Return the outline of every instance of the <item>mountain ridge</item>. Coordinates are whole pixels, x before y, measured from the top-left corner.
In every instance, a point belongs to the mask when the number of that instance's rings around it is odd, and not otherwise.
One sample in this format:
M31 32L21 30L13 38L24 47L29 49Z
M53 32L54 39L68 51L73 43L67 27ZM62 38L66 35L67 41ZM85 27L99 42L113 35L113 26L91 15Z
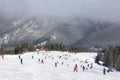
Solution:
M120 24L117 24L109 22L95 21L96 20L87 19L76 17L72 18L26 18L19 18L10 20L0 19L0 44L2 45L11 46L15 46L15 44L17 44L21 42L29 42L36 45L41 43L45 41L47 41L47 43L62 43L66 45L77 45L94 46L98 46L102 44L100 43L104 44L104 39L109 42L107 45L110 44L114 44L116 38L118 38L118 44L120 43L119 40L120 38L118 37L120 33L117 34L120 30L119 28ZM98 39L102 40L100 42ZM106 33L106 37L105 35ZM108 36L108 40L107 38ZM110 41L111 39L111 43ZM113 38L115 39L112 39ZM97 43L94 43L95 42ZM116 46L116 43L115 44Z

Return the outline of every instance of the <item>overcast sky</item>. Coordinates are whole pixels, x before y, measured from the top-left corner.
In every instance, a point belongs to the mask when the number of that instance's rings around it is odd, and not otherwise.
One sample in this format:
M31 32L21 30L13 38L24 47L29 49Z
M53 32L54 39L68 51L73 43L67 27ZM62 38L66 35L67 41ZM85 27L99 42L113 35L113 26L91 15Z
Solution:
M74 16L87 17L95 19L109 20L115 22L120 22L120 0L0 0L0 14L3 15L3 14L6 15L10 16L13 15L34 15L38 16L39 15L45 15L48 16L46 15L65 16Z

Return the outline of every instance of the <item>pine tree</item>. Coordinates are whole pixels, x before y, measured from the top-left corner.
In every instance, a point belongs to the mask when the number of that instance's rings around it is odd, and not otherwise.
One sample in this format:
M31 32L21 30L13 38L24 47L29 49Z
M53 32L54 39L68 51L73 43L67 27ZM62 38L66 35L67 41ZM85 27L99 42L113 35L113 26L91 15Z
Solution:
M112 46L114 47L110 47L106 49L104 56L104 62L106 66L116 68L118 70L120 70L120 46L115 46L117 47Z

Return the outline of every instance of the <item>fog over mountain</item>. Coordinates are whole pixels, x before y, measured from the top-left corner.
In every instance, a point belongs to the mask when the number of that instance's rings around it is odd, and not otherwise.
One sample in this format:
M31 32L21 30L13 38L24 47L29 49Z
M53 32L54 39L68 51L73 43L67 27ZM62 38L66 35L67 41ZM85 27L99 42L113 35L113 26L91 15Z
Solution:
M120 0L0 0L0 44L3 44L9 46L14 46L19 43L24 42L28 42L32 43L36 45L46 41L48 43L53 43L57 42L58 43L62 43L68 45L81 45L94 46L103 45L101 46L108 45L119 45L120 43L120 36L119 38L120 32L120 9Z
M120 7L120 0L0 0L0 13L1 13L0 15L11 16L39 16L37 15L42 16L63 16L61 17L70 16L76 16L85 17L89 18L87 17L94 19L107 20L115 22L120 22L120 9L119 11Z

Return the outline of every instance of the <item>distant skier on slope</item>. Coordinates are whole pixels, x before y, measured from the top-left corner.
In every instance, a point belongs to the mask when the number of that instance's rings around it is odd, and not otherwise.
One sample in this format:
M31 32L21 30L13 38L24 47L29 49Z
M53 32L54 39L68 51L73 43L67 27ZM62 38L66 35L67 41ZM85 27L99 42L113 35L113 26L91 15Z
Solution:
M103 73L105 76L106 73L106 69L104 67L103 69Z
M55 67L57 67L57 62L55 62Z
M22 65L23 63L23 59L21 57L20 61Z
M34 56L32 56L32 59L34 59Z
M2 59L4 59L4 54L2 54Z
M44 64L43 58L41 61L42 64Z
M93 63L91 63L90 69L94 68L93 67Z
M77 72L78 70L78 66L79 65L75 64L73 72Z
M83 71L85 71L85 66L82 67Z
M63 63L65 62L61 62L61 65L65 64Z
M40 62L40 58L38 58L39 63Z
M19 56L18 56L20 60L21 58L20 54Z

